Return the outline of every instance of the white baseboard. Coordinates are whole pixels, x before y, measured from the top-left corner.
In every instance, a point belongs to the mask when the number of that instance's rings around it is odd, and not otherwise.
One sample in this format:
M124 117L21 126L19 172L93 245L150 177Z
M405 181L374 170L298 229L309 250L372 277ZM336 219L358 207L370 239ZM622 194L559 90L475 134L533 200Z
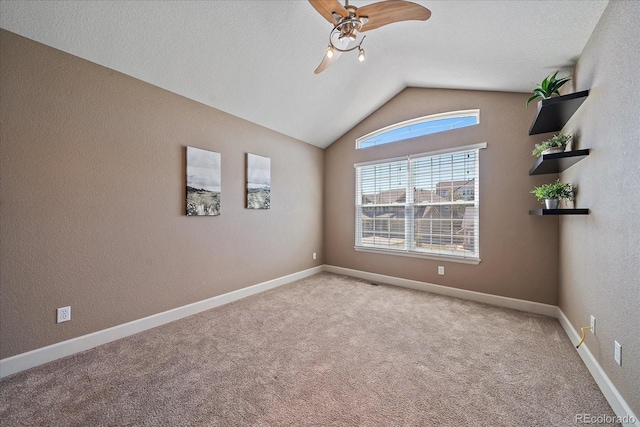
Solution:
M557 306L495 295L455 288L429 283L372 273L327 265L325 265L325 271L345 275L375 282L382 283L454 297L522 311L556 317L557 311Z
M619 418L630 422L622 422L623 426L628 427L640 427L640 419L636 416L610 380L604 371L588 348L587 344L583 343L577 351L589 371L601 390L613 410ZM578 344L581 338L577 331L571 324L566 316L558 306L556 316L570 340L574 345Z
M562 311L556 306L449 287L390 276L327 265L323 265L295 273L177 308L113 327L0 360L0 378L92 348L149 329L277 287L324 271L397 286L434 293L553 317L558 319L572 343L577 344L580 338L577 332ZM614 411L621 419L632 420L622 424L626 427L640 427L640 422L584 343L577 351Z
M289 283L324 271L324 266L318 266L312 268L207 299L106 329L47 346L0 360L0 378L80 352L85 351L100 345L192 315Z
M444 295L532 313L550 316L558 319L570 340L575 346L579 342L580 337L567 318L558 306L550 305L455 288L373 273L334 266L326 265L324 271L358 278L377 283L382 283ZM615 413L622 420L629 420L629 423L621 423L626 427L640 427L640 420L636 416L605 373L584 343L577 351Z

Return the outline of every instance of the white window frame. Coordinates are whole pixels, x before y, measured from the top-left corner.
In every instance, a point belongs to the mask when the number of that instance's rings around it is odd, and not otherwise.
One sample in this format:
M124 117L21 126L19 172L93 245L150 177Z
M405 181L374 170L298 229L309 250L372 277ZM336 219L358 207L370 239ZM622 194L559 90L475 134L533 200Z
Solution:
M356 251L387 254L450 261L477 265L480 261L479 236L480 189L479 184L479 150L487 147L487 142L416 154L399 158L384 159L376 161L353 164L356 171L355 196L355 244L354 248ZM420 204L414 204L413 196L414 192L413 172L412 168L415 160L449 154L465 152L466 151L477 151L474 175L475 196L473 203L463 202L467 205L472 204L475 208L477 213L474 219L474 255L470 255L451 253L441 250L437 253L433 252L428 252L414 248L414 233L415 221L413 217L414 207ZM405 246L397 249L377 247L363 244L362 225L362 181L360 175L363 167L377 165L381 165L403 161L407 162L406 173L406 203L397 205L405 208ZM444 204L454 204L457 202L448 202Z
M397 123L377 130L356 139L356 149L365 149L387 144L387 143L373 145L365 147L361 147L362 143L377 136L402 128L425 123L456 118L475 117L476 119L476 125L480 123L480 109L470 109L468 110L461 110L449 112L433 114L412 119ZM412 135L410 133L406 137L392 142L399 142L408 139L420 136ZM454 128L447 130L459 129L454 127ZM443 131L434 132L434 133L445 132Z

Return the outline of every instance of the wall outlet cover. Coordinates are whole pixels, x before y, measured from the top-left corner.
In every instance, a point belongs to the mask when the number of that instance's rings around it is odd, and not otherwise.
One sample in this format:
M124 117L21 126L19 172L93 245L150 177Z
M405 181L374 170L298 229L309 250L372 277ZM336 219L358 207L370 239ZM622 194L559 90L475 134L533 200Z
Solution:
M614 358L617 364L621 366L621 345L616 341L614 341L614 346L615 344L614 351Z
M61 323L66 322L71 320L71 308L72 307L68 306L66 307L62 307L57 309L57 323Z

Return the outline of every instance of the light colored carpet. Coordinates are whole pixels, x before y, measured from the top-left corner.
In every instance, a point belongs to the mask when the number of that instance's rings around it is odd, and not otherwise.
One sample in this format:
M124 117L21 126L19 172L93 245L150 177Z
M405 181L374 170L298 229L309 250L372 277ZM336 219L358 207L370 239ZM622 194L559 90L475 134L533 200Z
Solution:
M556 319L386 285L374 286L361 280L324 273L56 361L0 380L0 417L3 426L23 425L92 426L185 426L190 425L245 426L573 426L576 413L615 416Z

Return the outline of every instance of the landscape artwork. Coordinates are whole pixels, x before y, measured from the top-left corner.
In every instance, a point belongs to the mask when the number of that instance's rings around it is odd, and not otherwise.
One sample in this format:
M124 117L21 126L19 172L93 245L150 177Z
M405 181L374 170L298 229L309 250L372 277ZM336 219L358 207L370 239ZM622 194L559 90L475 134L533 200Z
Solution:
M270 158L247 153L247 209L270 209Z
M213 152L192 147L187 147L187 165L186 169L187 175L186 198L186 215L191 216L220 215L221 177L221 157L220 153Z

